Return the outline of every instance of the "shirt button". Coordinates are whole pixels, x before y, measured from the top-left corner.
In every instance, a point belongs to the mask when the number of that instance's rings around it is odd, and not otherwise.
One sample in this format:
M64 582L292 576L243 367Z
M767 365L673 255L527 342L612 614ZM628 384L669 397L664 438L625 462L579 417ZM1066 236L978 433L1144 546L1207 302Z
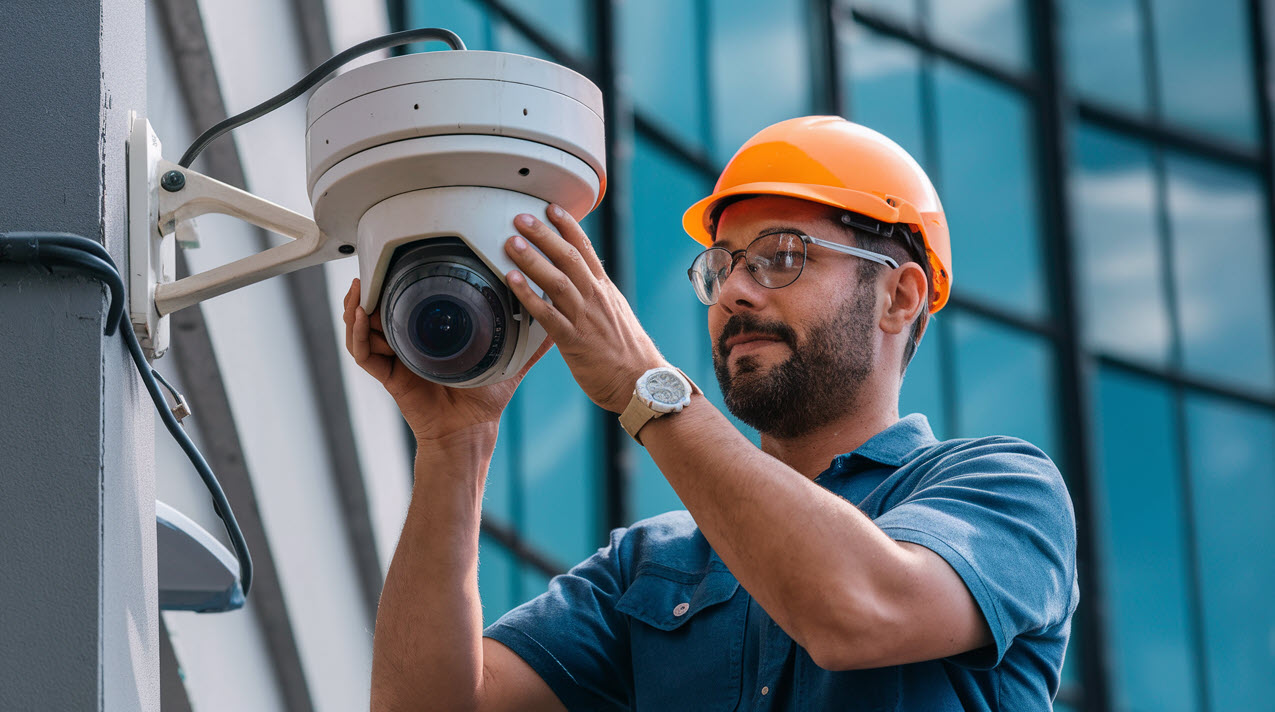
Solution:
M768 686L764 686L761 690L761 694L764 696L768 695L769 691L769 687Z
M673 610L673 615L677 617L683 616L689 609L689 603L683 602L676 605Z

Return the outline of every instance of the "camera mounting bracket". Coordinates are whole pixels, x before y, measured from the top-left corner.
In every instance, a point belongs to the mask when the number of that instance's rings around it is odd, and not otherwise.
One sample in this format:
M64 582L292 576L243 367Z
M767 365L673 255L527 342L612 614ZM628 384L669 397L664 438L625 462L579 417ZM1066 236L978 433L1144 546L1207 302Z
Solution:
M168 348L168 314L258 281L354 254L355 246L342 244L323 233L312 219L257 196L161 158L161 145L145 118L133 112L126 154L128 171L130 318L149 358L160 358ZM175 279L176 245L188 248L199 246L194 219L209 212L230 215L287 238L291 241L179 280Z

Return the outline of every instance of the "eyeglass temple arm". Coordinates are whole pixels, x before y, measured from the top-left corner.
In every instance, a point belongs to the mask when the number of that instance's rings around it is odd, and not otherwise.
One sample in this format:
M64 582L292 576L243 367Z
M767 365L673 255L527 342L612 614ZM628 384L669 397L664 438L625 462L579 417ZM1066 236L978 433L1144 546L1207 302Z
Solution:
M893 268L898 268L899 266L895 260L887 256L874 252L860 248L845 245L808 236L803 236L811 243L836 251L860 257Z

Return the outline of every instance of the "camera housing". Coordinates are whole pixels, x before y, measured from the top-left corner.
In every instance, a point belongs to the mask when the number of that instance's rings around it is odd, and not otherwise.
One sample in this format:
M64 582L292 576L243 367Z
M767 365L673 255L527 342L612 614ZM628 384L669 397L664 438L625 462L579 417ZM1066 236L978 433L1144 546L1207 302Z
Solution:
M459 388L486 385L516 375L543 342L545 333L510 293L504 276L516 267L504 252L505 241L514 233L513 218L521 212L541 216L552 201L580 221L599 204L605 189L605 141L601 91L586 78L560 65L520 55L475 51L446 51L406 55L366 65L331 79L316 90L307 107L307 183L318 228L336 242L356 245L363 288L360 305L370 314L379 306L388 342L405 365L424 378Z

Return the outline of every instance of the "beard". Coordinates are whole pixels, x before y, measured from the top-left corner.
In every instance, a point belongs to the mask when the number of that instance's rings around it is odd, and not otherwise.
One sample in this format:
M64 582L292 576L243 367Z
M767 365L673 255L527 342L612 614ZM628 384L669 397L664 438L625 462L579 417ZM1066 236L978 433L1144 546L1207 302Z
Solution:
M764 434L779 438L789 438L818 428L837 419L853 407L873 365L871 342L875 304L873 290L861 288L841 305L834 315L812 328L801 342L789 325L777 321L765 322L748 313L737 314L728 320L713 349L714 370L728 410L743 422ZM757 333L778 338L789 346L791 354L787 360L767 368L753 354L736 359L733 375L725 355L725 340L744 332Z

